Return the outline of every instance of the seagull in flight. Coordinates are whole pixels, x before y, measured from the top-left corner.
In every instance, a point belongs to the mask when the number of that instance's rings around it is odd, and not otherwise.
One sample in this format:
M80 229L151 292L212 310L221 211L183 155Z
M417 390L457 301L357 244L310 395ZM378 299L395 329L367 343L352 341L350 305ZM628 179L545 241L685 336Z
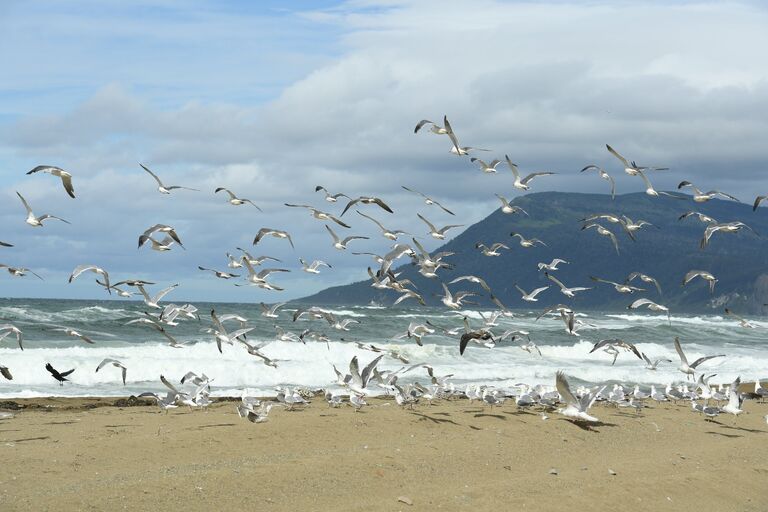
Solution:
M662 295L662 291L660 286L657 280L650 276L643 274L639 272L630 273L624 283L628 283L632 281L636 278L640 278L641 281L648 283L654 284L658 291L659 295Z
M646 363L646 369L649 370L656 371L657 367L660 362L672 362L672 360L664 358L658 359L652 362L645 353L641 353L643 359Z
M71 328L65 327L57 327L50 330L67 333L66 334L70 336L77 338L89 344L94 344L95 342L89 337Z
M21 330L15 326L11 324L2 324L0 327L0 341L4 340L7 337L11 334L14 334L20 349L23 351L23 334Z
M315 274L319 274L320 272L317 267L324 266L331 268L333 267L331 265L321 260L315 260L308 264L304 259L300 258L299 261L303 266L302 270L305 272Z
M596 228L598 234L604 236L608 237L612 242L617 254L620 254L617 238L616 238L615 234L603 226L599 224L595 223L590 223L583 226L580 230L584 230L592 228Z
M200 191L197 189L187 187L174 185L168 186L164 185L160 178L148 168L142 164L139 164L145 171L153 177L158 184L158 191L163 194L170 194L172 190L179 189L194 191Z
M495 194L497 198L501 201L502 204L501 211L506 214L514 214L522 212L526 215L530 215L522 208L517 206L511 205L507 199L503 197L498 194Z
M177 283L166 288L158 292L154 297L150 297L142 284L137 285L138 290L144 298L144 302L148 307L158 309L163 309L163 307L159 305L159 301L167 294L180 285Z
M735 319L739 321L741 327L746 328L755 328L756 326L747 320L740 316L736 314L731 310L726 307L724 311L726 315L734 317Z
M63 219L59 217L49 214L45 214L38 217L34 215L33 211L23 196L18 192L16 192L18 196L21 200L27 212L27 217L25 222L31 226L36 227L42 227L45 220L50 219L56 219L68 224L72 224L70 222Z
M566 261L558 258L554 258L552 262L548 264L543 262L539 262L537 266L539 271L543 270L556 271L558 270L558 264L570 264Z
M589 278L594 281L609 284L614 286L615 290L621 293L627 293L631 294L637 291L645 291L645 289L632 286L626 283L619 283L592 276Z
M611 176L602 168L593 164L591 164L584 167L580 172L584 172L590 170L597 170L599 177L607 181L611 184L611 196L612 200L615 199L615 179Z
M513 186L518 189L527 191L530 188L528 184L536 177L539 176L553 175L556 173L547 171L541 172L536 172L532 173L521 179L519 171L518 166L512 162L508 155L505 155L505 158L508 165L514 176L515 180Z
M115 359L105 358L101 362L97 367L95 371L96 373L104 367L110 364L115 367L121 368L122 376L122 381L125 386L126 380L127 369L125 365L121 362Z
M681 363L678 370L685 374L692 379L695 374L695 371L699 365L708 360L719 357L725 357L725 354L706 356L700 358L689 364L680 344L679 337L675 337L674 342L675 349L679 355Z
M264 236L271 236L277 238L284 239L288 240L292 248L296 249L295 248L292 240L290 234L285 231L273 229L274 228L261 228L255 237L253 243L255 246Z
M496 167L502 162L498 159L495 159L488 163L478 158L473 157L469 160L473 163L478 161L479 168L482 172L487 174L496 173L497 171Z
M71 198L75 198L75 196L72 181L72 175L68 172L56 166L40 165L25 173L29 175L39 172L47 173L54 176L58 176L61 180L64 188L67 193Z
M715 224L709 224L706 228L702 239L699 246L703 249L707 246L711 238L716 232L729 233L734 233L740 231L743 227L754 232L754 230L742 222L738 221Z
M334 203L338 201L338 198L343 197L350 199L345 193L330 194L326 188L318 184L315 188L315 193L322 190L325 194L325 200L328 202Z
M333 245L335 249L341 250L345 250L349 242L356 239L363 239L367 240L370 237L360 236L349 236L341 240L338 235L326 224L325 226L327 230L333 239Z
M400 186L405 190L419 195L423 197L425 204L430 205L435 205L441 208L442 210L451 215L455 215L455 213L449 210L437 201L421 192L411 189L405 186Z
M78 265L73 271L69 277L68 282L70 283L84 272L89 271L99 274L101 274L104 280L104 286L111 295L111 287L109 281L109 276L107 271L100 267L93 265ZM119 285L121 283L117 283L115 286Z
M346 228L350 228L350 226L331 214L326 212L321 211L311 206L307 205L303 205L284 203L285 206L295 208L307 208L310 212L311 216L317 219L325 221L330 220L341 226Z
M222 187L219 187L215 189L214 193L217 193L221 191L225 191L229 195L230 199L227 201L231 204L236 206L248 203L252 205L260 211L264 211L249 199L243 198L238 198L233 192L226 188Z
M138 240L138 246L139 248L148 241L152 242L152 248L156 250L168 250L169 248L166 242L167 238L179 244L180 247L184 248L184 247L177 233L173 227L163 224L157 224L145 230ZM160 243L150 236L155 233L164 233L167 235ZM168 249L163 249L158 247L168 247Z
M0 268L6 268L9 274L15 277L22 277L29 273L37 277L41 280L44 280L41 276L27 268L23 267L13 267L6 264L0 264Z
M236 277L240 277L240 275L214 269L202 267L203 266L198 266L198 269L202 271L209 271L213 273L217 278L226 279L234 278Z
M670 326L671 324L671 320L670 313L669 309L665 306L654 302L649 299L645 298L641 298L636 300L626 308L631 310L639 308L645 306L650 310L660 312L666 312Z
M438 230L434 224L433 224L424 217L421 214L417 213L418 218L422 220L429 228L431 236L436 239L441 240L445 240L445 234L449 229L461 227L465 225L447 225Z
M573 287L571 288L567 287L560 281L558 279L547 272L544 272L545 276L551 281L558 285L560 288L561 293L570 298L573 298L577 292L590 290L593 288L581 287Z
M687 272L682 282L681 286L685 286L687 284L696 277L700 277L709 283L710 293L714 293L714 288L715 284L718 280L709 272L701 270L692 270Z
M694 191L693 200L696 202L704 202L708 201L712 199L718 195L723 197L729 199L740 202L737 198L729 194L715 190L712 190L707 192L703 192L690 182L688 181L682 181L677 188L680 189L684 187L690 187Z
M548 289L549 286L542 287L534 289L532 292L528 293L519 286L520 285L514 284L515 288L522 294L522 300L531 302L535 302L539 300L536 297L538 294Z
M606 144L606 147L609 152L618 159L619 159L624 166L625 173L631 176L635 176L642 173L643 171L652 170L670 170L665 167L642 167L637 165L634 161L630 162L625 158L613 149L610 145Z
M359 203L368 205L373 204L378 206L389 213L393 213L393 211L384 201L377 197L365 196L360 196L360 197L350 200L342 212L341 216L342 216L355 204Z
M534 247L537 243L541 245L546 246L544 242L536 238L526 239L522 234L514 232L510 232L510 236L515 237L519 237L520 241L520 245L525 248L529 248Z
M393 230L385 228L381 223L372 217L365 214L357 210L355 211L363 217L368 219L375 223L381 230L384 237L390 240L396 241L399 235L410 235L406 232L401 230Z
M572 392L566 377L562 371L556 372L556 388L566 406L565 408L558 409L557 412L576 421L598 423L599 419L588 414L589 409L603 390L604 386L595 391L589 392L584 394L581 399L577 399Z

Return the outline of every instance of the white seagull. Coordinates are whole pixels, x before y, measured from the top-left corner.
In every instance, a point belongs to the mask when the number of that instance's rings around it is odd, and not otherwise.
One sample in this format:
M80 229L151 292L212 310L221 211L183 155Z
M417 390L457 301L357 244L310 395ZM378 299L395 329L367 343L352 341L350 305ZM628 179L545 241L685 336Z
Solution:
M25 173L29 175L39 172L47 173L51 175L58 176L61 180L65 190L71 198L75 198L72 182L72 175L68 172L58 167L46 165L40 165Z
M430 231L429 234L434 238L440 240L445 240L445 233L450 229L461 227L465 225L447 225L438 230L434 224L433 224L421 215L422 214L417 213L418 218L422 220L428 226Z
M227 201L231 204L236 206L248 203L252 205L260 211L263 210L259 207L249 199L243 198L238 198L233 192L226 188L222 187L219 187L215 189L214 193L217 193L221 191L225 191L231 198Z
M517 165L513 163L507 155L505 155L506 161L514 176L515 180L513 184L514 187L521 190L529 190L529 186L528 183L532 181L535 177L540 176L552 175L556 173L547 171L543 172L536 172L532 173L521 179L518 167Z
M181 186L173 185L167 186L163 184L159 177L148 168L142 164L140 165L143 169L154 178L158 185L158 191L163 194L170 194L171 191L177 189L181 189L193 191L200 191L197 189Z
M122 376L122 381L125 386L126 380L127 369L125 365L121 362L115 359L105 358L101 362L96 368L95 372L99 372L104 366L111 364L112 366L121 368Z
M59 217L49 214L45 214L38 217L34 215L33 211L23 196L18 192L16 192L18 196L21 200L27 212L27 217L25 222L31 226L36 227L42 227L45 220L50 219L54 219L59 220L65 223L70 224L70 222L63 219Z
M599 419L588 414L588 411L605 387L604 386L595 391L586 393L578 400L571 391L570 387L565 375L561 370L556 373L556 388L566 406L565 408L559 409L557 412L569 418L580 421L595 423L599 422Z

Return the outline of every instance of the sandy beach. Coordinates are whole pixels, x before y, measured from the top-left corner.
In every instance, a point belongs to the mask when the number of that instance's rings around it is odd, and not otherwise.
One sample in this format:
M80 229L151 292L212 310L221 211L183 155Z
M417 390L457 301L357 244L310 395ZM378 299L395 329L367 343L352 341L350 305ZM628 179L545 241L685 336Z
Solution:
M768 405L749 401L735 424L731 416L708 421L690 411L690 405L657 404L641 413L598 405L593 410L603 423L586 429L551 412L546 420L537 412L521 412L511 403L493 409L463 400L446 401L405 411L386 399L371 399L369 407L358 413L348 406L331 410L320 397L304 410L273 409L268 422L255 425L238 417L234 402L217 402L206 411L179 409L162 414L153 406L114 407L115 399L53 398L13 401L25 408L11 411L15 417L0 420L0 444L4 470L0 479L0 501L6 510L226 510L253 507L260 510L564 510L575 507L593 510L716 510L765 511L768 507L768 426L764 420ZM6 412L15 405L3 403Z

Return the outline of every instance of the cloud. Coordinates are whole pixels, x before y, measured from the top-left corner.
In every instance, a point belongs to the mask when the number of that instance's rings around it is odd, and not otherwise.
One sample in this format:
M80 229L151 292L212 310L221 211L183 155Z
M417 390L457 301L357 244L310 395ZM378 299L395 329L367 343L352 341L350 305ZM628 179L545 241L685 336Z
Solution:
M364 207L384 223L423 236L418 210L437 223L451 221L400 188L404 184L435 196L461 215L461 223L477 222L498 205L493 192L514 196L509 171L500 166L499 175L483 176L467 160L450 155L448 138L412 130L419 118L440 122L447 113L462 144L493 149L488 158L509 156L525 171L550 169L559 175L534 181L534 190L608 191L604 181L576 172L587 163L600 163L617 177L618 193L643 190L641 181L623 175L617 161L603 149L606 142L643 164L670 166L673 171L652 176L657 188L671 189L685 178L704 188L719 188L748 200L764 185L765 135L768 131L768 66L760 53L768 44L767 13L759 4L627 2L400 2L349 2L306 12L237 13L202 3L187 16L175 20L179 7L171 1L145 22L122 25L126 12L63 13L54 33L26 42L16 59L40 54L60 35L84 31L51 60L18 105L2 109L13 114L0 127L3 143L0 154L23 171L41 162L61 165L74 173L78 201L68 200L51 177L14 175L0 178L6 200L0 211L6 227L0 237L19 246L3 254L62 276L84 259L96 258L124 273L135 272L166 282L184 280L191 298L276 300L276 295L234 288L197 275L196 265L224 267L224 253L249 244L260 226L288 229L298 240L296 253L274 240L263 246L295 271L278 277L290 298L363 277L369 261L333 251L321 223L302 212L280 206L285 202L307 203L339 213L341 206L325 203L313 187L318 184L352 195L380 195L397 211L395 216ZM189 250L160 255L134 249L136 236L156 221L177 225ZM33 234L21 221L13 190L23 189L41 208L73 220L74 226L51 226ZM351 232L376 236L359 247L383 253L388 248L371 224L350 211ZM145 163L168 182L202 189L200 193L181 191L162 197L137 163ZM265 214L229 205L212 190L223 185L261 205ZM328 260L335 267L310 281L298 269L298 256ZM278 16L293 38L257 31ZM22 65L12 78L19 89L32 83L31 69ZM82 63L73 56L87 44L94 49ZM68 84L88 93L68 94L55 88ZM54 262L44 252L64 248ZM58 102L31 106L34 97ZM23 293L24 286L14 281L14 293ZM204 33L207 46L192 41ZM125 59L108 60L112 50ZM62 296L77 293L60 286Z

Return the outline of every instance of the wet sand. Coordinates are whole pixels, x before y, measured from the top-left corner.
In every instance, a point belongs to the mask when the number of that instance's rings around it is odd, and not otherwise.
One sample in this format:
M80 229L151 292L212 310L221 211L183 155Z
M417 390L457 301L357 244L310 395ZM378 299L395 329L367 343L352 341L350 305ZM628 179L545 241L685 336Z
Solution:
M597 405L592 412L604 422L588 429L550 413L545 421L538 412L518 412L513 403L492 409L460 399L403 411L390 400L371 399L371 406L357 413L349 406L331 410L320 397L305 410L273 409L268 422L256 425L237 417L234 402L218 402L205 411L178 409L163 414L154 406L113 407L114 399L43 399L15 400L27 408L13 411L14 418L0 420L0 500L3 510L231 510L248 509L273 511L356 510L626 510L649 511L768 510L768 426L763 416L768 414L768 404L746 401L746 412L735 421L724 415L711 422L690 411L690 405L657 404L641 413Z

